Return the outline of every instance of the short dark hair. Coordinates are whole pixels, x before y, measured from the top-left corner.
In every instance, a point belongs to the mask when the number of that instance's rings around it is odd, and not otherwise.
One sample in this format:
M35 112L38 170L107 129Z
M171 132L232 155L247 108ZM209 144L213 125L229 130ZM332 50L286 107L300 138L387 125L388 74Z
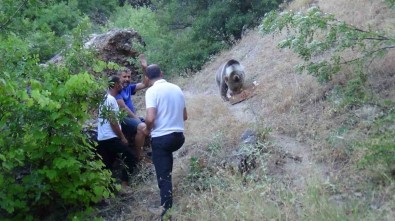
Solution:
M153 79L160 77L161 71L159 66L155 64L154 64L147 66L146 74L148 78L148 79L152 80Z
M131 73L131 70L128 68L123 68L125 69L121 69L117 71L117 75L120 76L121 76L121 74L126 72L127 73Z
M114 75L112 76L110 76L108 82L108 88L112 89L115 85L115 84L120 82L120 78L118 76Z

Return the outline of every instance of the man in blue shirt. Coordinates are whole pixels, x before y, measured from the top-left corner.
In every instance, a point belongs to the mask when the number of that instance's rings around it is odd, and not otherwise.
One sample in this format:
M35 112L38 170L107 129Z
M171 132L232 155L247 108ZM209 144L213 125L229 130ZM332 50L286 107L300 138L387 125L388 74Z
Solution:
M123 83L123 88L120 94L116 95L116 99L119 106L122 109L126 112L128 116L122 120L122 129L125 134L129 134L129 136L135 134L135 138L134 140L136 156L139 162L142 158L142 148L144 144L145 138L144 130L146 127L146 125L139 116L136 115L136 111L132 100L132 96L138 91L144 89L148 87L148 83L145 82L145 77L143 82L135 84L131 82L131 72L129 69L125 69L118 72L118 74L121 79ZM144 73L147 66L147 63L143 55L139 57Z

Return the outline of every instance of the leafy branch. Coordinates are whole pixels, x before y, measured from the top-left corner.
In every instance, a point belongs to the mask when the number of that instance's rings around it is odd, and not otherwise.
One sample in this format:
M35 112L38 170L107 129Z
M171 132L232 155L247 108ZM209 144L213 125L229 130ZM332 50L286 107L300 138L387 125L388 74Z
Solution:
M285 28L287 32L286 38L279 43L279 48L290 48L305 61L298 66L297 70L301 73L305 71L310 74L316 76L320 82L325 82L331 80L334 75L339 72L343 64L357 63L359 64L369 58L373 58L377 56L385 54L390 49L395 48L395 39L377 31L363 30L354 26L338 20L332 15L324 13L317 7L311 7L306 13L298 12L286 12L280 13L277 11L272 11L265 16L260 27L260 31L265 34L270 33L277 34L282 33ZM346 51L353 51L353 57L347 59L343 56ZM328 60L324 55L327 53L331 54Z
M8 18L4 23L0 25L0 31L1 29L5 29L5 28L12 20L23 8L26 4L27 4L28 0L25 0L21 2L21 3L13 14L13 15Z

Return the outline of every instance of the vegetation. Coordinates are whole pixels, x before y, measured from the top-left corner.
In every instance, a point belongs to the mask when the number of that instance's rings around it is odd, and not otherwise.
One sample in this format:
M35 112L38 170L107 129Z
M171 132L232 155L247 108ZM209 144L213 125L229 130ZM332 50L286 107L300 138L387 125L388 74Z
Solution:
M279 43L279 48L290 48L305 61L296 69L300 72L306 71L310 74L315 75L320 82L326 82L332 79L333 76L340 71L341 65L349 64L358 67L362 66L375 56L381 56L388 50L395 48L395 39L377 31L366 31L354 26L338 20L332 15L325 14L318 7L312 7L306 13L294 12L285 12L280 14L276 11L272 11L266 15L262 22L261 29L262 33L277 33L283 31L284 29L288 30L286 39ZM358 57L344 58L344 52L351 49L358 52L353 55ZM320 60L315 58L326 53L332 53L329 58L322 56Z
M125 28L133 28L141 34L146 42L146 47L144 51L148 59L160 64L166 73L174 75L178 73L183 74L199 70L205 62L221 50L227 48L240 39L244 30L256 26L259 22L259 18L267 12L277 7L283 1L192 1L171 0L167 1L153 1L152 5L138 8L126 5L115 14L110 20L108 28L120 27Z
M102 169L103 163L95 156L93 147L88 142L82 131L83 123L90 118L89 110L97 105L102 95L103 87L100 81L85 71L73 73L68 67L58 66L40 66L38 57L30 54L28 44L16 36L11 35L1 39L1 65L2 75L0 79L1 90L0 109L2 114L0 122L0 142L1 152L0 156L1 168L0 180L1 192L0 213L3 218L32 220L59 211L68 215L83 208L88 208L92 202L97 202L112 195L113 183L110 172ZM82 51L73 47L69 52L69 58L82 55ZM75 63L69 65L83 67L82 63ZM80 33L82 27L77 27L75 31Z
M346 65L352 66L353 70L348 78L345 86L339 87L344 100L341 105L362 105L366 103L374 102L374 98L367 95L367 74L368 66L373 59L383 57L388 51L395 49L395 37L388 34L372 30L366 31L354 26L338 20L332 15L324 13L317 7L312 7L304 13L300 12L286 12L279 14L279 12L273 11L267 14L262 22L261 29L262 33L278 33L286 29L287 33L285 40L281 41L278 46L281 48L289 48L302 58L304 62L297 67L298 73L306 72L316 77L321 82L328 82ZM377 104L388 110L387 114L377 120L378 127L385 131L385 132L370 138L367 145L370 151L365 160L387 165L389 174L395 169L391 165L395 159L393 155L395 148L391 139L395 133L392 129L388 130L389 126L384 123L393 117L392 108L394 101L388 101L390 105ZM349 54L351 50L353 52L351 56Z

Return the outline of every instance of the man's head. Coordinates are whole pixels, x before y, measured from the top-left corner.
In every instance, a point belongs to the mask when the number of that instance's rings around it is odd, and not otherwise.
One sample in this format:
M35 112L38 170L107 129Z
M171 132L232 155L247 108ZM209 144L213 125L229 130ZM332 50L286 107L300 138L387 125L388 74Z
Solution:
M131 82L131 70L127 68L126 69L118 71L118 75L121 79L122 81L123 87L127 87Z
M146 75L149 80L152 80L157 79L162 77L162 73L158 65L154 64L152 64L148 66L146 71Z
M119 93L123 88L122 83L120 77L119 77L115 75L114 75L110 77L108 83L108 88L111 90L113 90Z

